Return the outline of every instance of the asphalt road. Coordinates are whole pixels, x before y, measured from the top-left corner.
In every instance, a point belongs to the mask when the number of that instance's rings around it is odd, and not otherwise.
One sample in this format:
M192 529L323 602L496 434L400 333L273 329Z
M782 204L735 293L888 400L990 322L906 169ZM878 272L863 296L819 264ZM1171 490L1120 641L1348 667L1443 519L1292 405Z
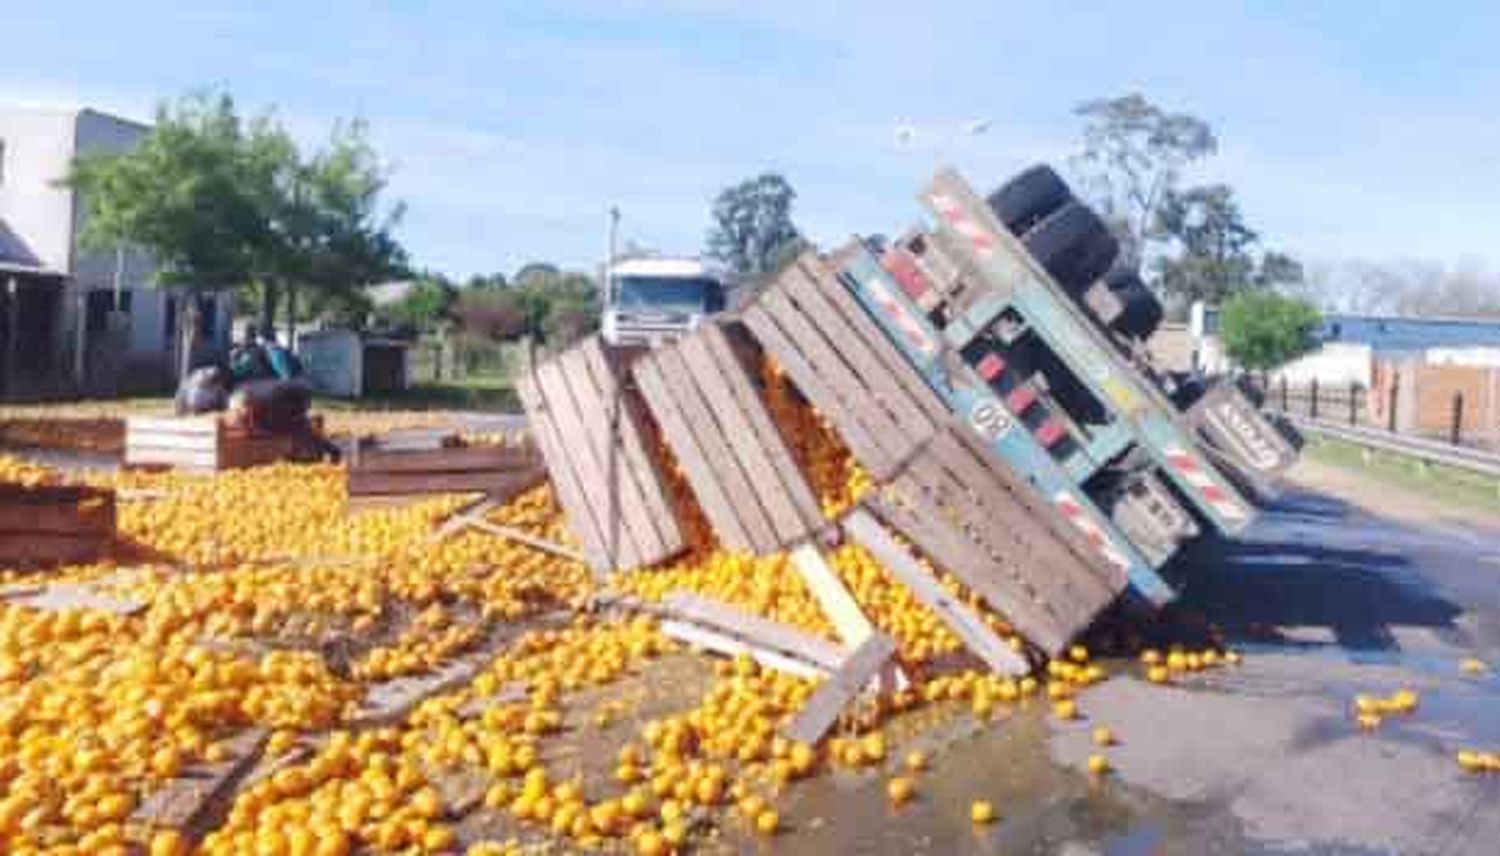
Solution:
M1166 689L1143 682L1134 664L1115 664L1116 677L1082 695L1083 720L1060 724L1037 705L994 724L977 724L965 713L918 726L917 743L935 747L936 769L919 784L919 800L896 811L883 801L884 776L835 774L809 786L788 811L797 832L775 842L777 852L1156 854L1255 853L1378 854L1500 854L1500 776L1481 777L1460 770L1453 756L1460 747L1500 751L1500 523L1437 521L1430 512L1380 517L1311 486L1295 488L1237 543L1207 547L1188 559L1180 615L1200 616L1223 630L1246 661L1235 668L1203 672ZM1357 692L1388 696L1402 686L1421 693L1419 710L1407 717L1387 718L1374 733L1358 729L1351 709ZM1101 782L1084 773L1093 726L1108 725L1121 741L1107 751L1116 772ZM976 831L967 821L969 800L992 798L1003 815L1002 823ZM1486 675L1464 675L1458 664L1472 656L1492 665Z

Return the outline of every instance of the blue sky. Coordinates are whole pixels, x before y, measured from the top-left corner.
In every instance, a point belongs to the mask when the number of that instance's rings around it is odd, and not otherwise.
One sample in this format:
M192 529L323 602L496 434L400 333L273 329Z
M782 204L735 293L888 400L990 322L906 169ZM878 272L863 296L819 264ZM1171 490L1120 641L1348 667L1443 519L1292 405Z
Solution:
M226 87L249 108L271 106L298 135L316 141L340 117L363 116L394 171L391 191L410 207L400 233L418 263L457 274L513 269L532 258L590 267L602 255L606 207L622 207L624 236L667 251L697 252L707 227L709 201L721 186L764 169L782 170L799 192L795 219L815 240L828 245L854 232L895 232L919 216L913 194L938 163L952 162L983 187L1036 160L1062 161L1078 144L1072 105L1085 98L1139 91L1167 107L1199 114L1217 127L1222 152L1191 177L1234 183L1251 224L1271 243L1311 261L1414 258L1495 266L1500 251L1500 64L1494 60L1500 4L1451 2L1419 9L1398 2L1029 2L831 3L695 0L388 0L267 0L234 2L13 0L1 16L0 100L80 104L147 118L155 101L206 85ZM992 121L988 134L967 138L958 128L977 117ZM910 145L896 141L901 124L918 130Z

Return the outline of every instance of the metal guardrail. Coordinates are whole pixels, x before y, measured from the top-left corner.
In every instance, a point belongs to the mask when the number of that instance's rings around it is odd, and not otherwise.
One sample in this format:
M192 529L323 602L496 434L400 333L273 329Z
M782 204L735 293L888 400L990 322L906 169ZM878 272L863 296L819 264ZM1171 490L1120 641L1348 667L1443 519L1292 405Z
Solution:
M1301 430L1375 449L1405 456L1435 464L1461 469L1500 479L1500 455L1470 448L1454 446L1423 439L1398 435L1378 430L1344 425L1284 414Z

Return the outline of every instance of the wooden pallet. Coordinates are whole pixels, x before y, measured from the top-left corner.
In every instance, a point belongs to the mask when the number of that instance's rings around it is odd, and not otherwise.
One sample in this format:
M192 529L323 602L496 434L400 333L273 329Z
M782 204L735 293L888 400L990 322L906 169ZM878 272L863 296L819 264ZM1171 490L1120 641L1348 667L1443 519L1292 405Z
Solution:
M88 562L98 558L109 550L116 533L116 499L113 491L83 486L66 485L25 487L13 484L0 484L0 566Z
M771 418L749 370L741 360L725 326L709 322L671 347L662 348L639 360L631 370L646 403L678 461L721 545L730 550L769 555L804 540L827 524L811 488Z
M182 417L127 417L124 462L126 467L153 468L160 467L199 472L208 472L257 466L288 460L302 460L308 458L308 451L302 438L290 435L266 433L225 424L218 413ZM313 430L320 430L322 419L313 416Z
M571 529L596 573L631 569L655 564L680 553L685 547L684 537L653 450L646 445L649 435L638 393L622 381L623 369L594 336L549 361L531 367L518 382L517 391Z
M479 492L503 501L542 481L545 476L542 458L533 445L525 444L505 447L477 446L398 450L375 449L364 450L355 444L348 458L347 486L350 497Z

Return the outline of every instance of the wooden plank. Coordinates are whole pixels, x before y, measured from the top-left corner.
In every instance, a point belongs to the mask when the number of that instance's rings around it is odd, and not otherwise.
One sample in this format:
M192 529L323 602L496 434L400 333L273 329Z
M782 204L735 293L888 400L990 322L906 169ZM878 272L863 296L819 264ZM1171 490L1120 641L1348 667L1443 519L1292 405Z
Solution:
M896 651L896 644L890 637L878 633L871 636L852 653L848 658L815 692L783 731L783 735L791 741L814 745L820 741L847 706L871 680L877 676Z
M811 485L798 466L783 435L773 422L752 371L739 357L729 339L728 330L719 323L711 323L699 328L709 352L725 372L744 379L743 383L730 383L731 390L736 397L753 431L771 458L773 466L789 498L808 531L821 527L827 522ZM742 330L740 335L749 335Z
M830 673L823 668L774 650L761 647L743 639L700 625L672 619L665 619L659 622L659 629L665 635L693 646L732 657L743 655L750 657L763 666L803 678L821 678Z
M779 548L771 523L725 439L724 428L717 423L703 399L680 353L674 347L657 351L652 357L686 422L704 453L710 473L717 479L730 499L729 510L737 516L754 552L764 554ZM712 520L717 529L719 521Z
M350 470L390 473L431 473L464 472L479 470L510 470L532 468L541 465L536 449L526 446L479 446L405 451L382 449L364 450L357 466Z
M606 406L613 403L612 376L602 380L595 377L592 366L585 358L581 348L575 347L562 354L558 359L596 454L607 465L600 475L608 486L619 513L639 551L638 565L652 564L675 550L667 547L648 510L646 494L651 484L649 463L645 474L637 473L636 463L647 463L627 456L620 440L615 414Z
M829 670L837 669L847 653L841 646L829 640L730 606L685 592L672 592L663 599L662 606L678 617L696 623L706 625L769 648L789 653Z
M878 521L862 509L856 509L843 520L846 531L878 560L894 576L910 588L919 599L941 617L949 627L979 659L996 672L1017 676L1026 674L1031 669L1026 659L991 630L976 613L955 598L897 542L890 535Z
M145 797L130 817L132 822L152 827L195 831L200 822L215 805L229 796L260 758L269 736L269 731L262 727L253 727L226 741L230 757L221 763L196 766Z
M567 559L587 564L587 557L578 551L532 535L516 528L493 523L478 516L466 519L466 525L486 533L509 540Z
M647 433L638 421L637 409L629 399L624 380L604 350L601 338L591 337L581 345L584 356L591 368L596 381L609 384L602 392L611 419L617 426L620 440L641 484L646 501L648 514L657 526L664 549L669 553L676 553L686 545L675 507L668 494L668 488L657 461L650 453L646 441Z
M676 347L691 378L714 416L754 494L741 502L758 501L771 527L775 548L806 538L810 531L793 504L768 452L743 411L739 398L729 387L748 383L743 374L729 374L731 368L720 365L709 352L702 333L682 338Z
M708 519L721 546L731 551L750 551L752 547L749 535L741 523L721 483L708 463L708 456L692 430L654 359L642 359L633 366L633 376L647 405L692 487L694 495Z
M50 612L77 609L99 611L124 616L133 616L145 611L147 605L143 602L116 597L96 590L85 583L56 582L39 589L33 588L1 593L0 598L12 605Z
M518 379L516 389L526 413L531 432L546 460L551 481L565 510L567 522L574 535L584 547L590 565L596 573L603 573L612 569L601 535L593 516L593 510L584 495L570 456L566 454L544 399L534 377L529 374Z
M847 409L839 396L814 366L808 361L774 317L757 304L746 308L742 320L763 348L773 357L797 387L834 426L855 456L868 467L890 467L885 453L861 423Z
M366 472L357 470L347 473L347 491L350 496L427 494L481 492L499 495L513 495L542 481L546 472L541 466L527 471L479 471L468 473Z
M890 367L881 362L868 343L846 316L830 302L826 292L843 289L830 272L822 271L822 278L829 281L826 285L817 281L816 275L799 266L793 266L778 282L803 311L836 345L838 351L871 391L864 404L882 406L905 438L907 446L898 452L897 457L904 458L934 433L933 420L919 410L905 389L901 388ZM901 370L910 374L912 369L907 365Z
M827 564L818 548L812 544L803 544L792 551L789 559L846 646L853 648L862 643L875 632L875 628L833 570Z
M907 447L899 428L889 414L869 402L870 391L861 384L857 376L823 336L780 290L772 289L762 294L759 304L767 309L808 357L830 387L841 399L843 412L864 427L878 452L879 458L863 462L878 477L882 477L894 468L903 457ZM815 405L822 409L822 402L814 401Z
M36 565L75 564L96 560L105 553L113 541L112 537L95 534L67 534L63 533L0 531L0 563L12 566Z
M561 369L554 361L537 366L537 375L565 454L572 456L582 491L590 506L603 543L607 566L610 570L636 567L640 554L620 514L617 497L603 476L607 471L606 461L596 456L588 434L582 424Z

